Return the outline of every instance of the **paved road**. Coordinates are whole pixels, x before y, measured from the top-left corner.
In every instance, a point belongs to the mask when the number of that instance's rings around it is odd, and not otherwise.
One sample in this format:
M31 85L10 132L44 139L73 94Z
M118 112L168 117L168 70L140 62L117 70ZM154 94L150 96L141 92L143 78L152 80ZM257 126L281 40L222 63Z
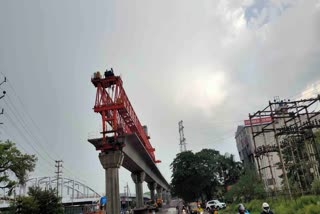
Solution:
M169 209L165 209L157 213L160 214L177 214L178 213L176 209L177 208L167 208Z
M162 210L156 214L178 214L178 212L176 208L178 206L179 202L179 200L172 200L170 204L166 206L164 206ZM207 213L206 211L205 213Z
M159 212L157 213L160 214L176 214L178 213L176 207L179 202L178 200L172 200L169 205L164 206L162 210Z

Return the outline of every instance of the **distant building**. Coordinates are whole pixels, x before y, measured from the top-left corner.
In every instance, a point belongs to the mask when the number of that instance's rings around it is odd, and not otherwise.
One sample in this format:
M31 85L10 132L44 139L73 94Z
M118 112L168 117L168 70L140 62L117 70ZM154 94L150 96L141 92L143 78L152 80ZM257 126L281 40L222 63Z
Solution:
M254 164L254 144L253 146L251 131L249 126L239 125L241 126L238 126L235 136L238 151L240 159L244 164Z

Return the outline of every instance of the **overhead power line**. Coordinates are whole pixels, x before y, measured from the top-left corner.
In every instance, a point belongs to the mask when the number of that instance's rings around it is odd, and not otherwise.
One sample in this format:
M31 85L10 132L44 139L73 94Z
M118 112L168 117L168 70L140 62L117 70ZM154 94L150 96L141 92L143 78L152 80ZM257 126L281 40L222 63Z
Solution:
M46 150L39 139L33 133L28 127L29 127L13 103L9 95L8 98L9 103L7 104L9 107L9 111L11 106L12 109L13 109L16 114L13 114L16 119L26 132L35 142L44 153L53 161L55 160L55 159L51 157L51 156ZM13 113L12 111L10 112ZM8 105L9 104L11 105Z
M29 113L26 108L22 108L24 112L24 113L32 123L34 128L36 128L38 135L46 142L48 141L40 134L42 133L39 127L35 122L33 118ZM9 86L15 96L20 104L20 105L25 107L26 106L22 101L20 97L13 86L9 80L7 80ZM59 155L53 151L51 151L55 156L59 157ZM17 113L18 112L19 114L19 112L16 107L15 109ZM55 159L51 157L52 161L53 160ZM41 145L42 147L42 143L38 143ZM14 103L12 101L11 99L11 103ZM38 142L42 142L41 140ZM15 106L13 104L11 105ZM23 118L22 116L21 118ZM31 127L30 125L29 127ZM60 157L59 159L61 159Z
M38 151L38 150L26 136L23 132L16 124L9 114L5 114L5 116L13 127L18 131L20 135L29 146L31 146L32 149L37 153L38 157L41 157L49 167L52 167L51 163L43 156L41 152Z
M18 141L17 140L11 133L7 128L7 124L4 124L2 127L8 137L14 141L19 149L20 149L25 153L30 153L28 154L32 153L22 144L21 143L17 144ZM38 167L39 171L45 174L48 174L48 171L50 174L51 170L49 168L41 164L37 164L36 167Z
M53 167L51 161L53 161L57 158L62 159L53 151L47 152L47 147L41 142L49 142L45 140L43 141L39 138L46 139L40 135L41 132L39 127L26 109L27 108L20 108L24 111L22 115L19 110L16 106L14 101L10 95L6 103L7 107L11 109L10 114L12 115L7 114L6 117L10 122L11 125L18 131L20 135L32 149L36 152L39 157L45 161L45 163L51 167ZM25 106L18 94L14 88L10 81L7 80L8 84L16 99L20 104L19 106ZM71 172L73 171L65 167L67 173L75 177L76 173ZM35 128L37 130L37 134L34 134L31 127ZM33 127L29 124L27 119L32 122ZM52 160L48 162L48 158ZM18 126L15 121L18 121ZM54 158L51 154L54 153ZM79 180L84 180L82 179L76 178ZM15 119L17 120L13 120L13 116ZM32 139L30 142L29 138ZM34 141L35 145L32 144Z

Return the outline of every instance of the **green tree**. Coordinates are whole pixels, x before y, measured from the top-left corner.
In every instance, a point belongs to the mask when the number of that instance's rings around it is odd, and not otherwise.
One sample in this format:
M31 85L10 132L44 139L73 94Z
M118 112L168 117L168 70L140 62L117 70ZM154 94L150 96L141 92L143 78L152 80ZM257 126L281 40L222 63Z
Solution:
M226 193L225 198L229 201L249 201L253 199L257 199L265 197L266 192L265 194L264 186L262 182L259 178L255 169L254 166L245 169L244 173L242 174L236 184L232 186L230 190Z
M199 197L199 184L201 184L201 178L198 176L196 168L197 162L197 158L190 150L185 152L179 153L172 163L171 168L173 173L171 186L172 188L172 194L181 198L187 201L192 201Z
M227 155L223 156L218 151L210 149L204 149L195 154L190 151L179 153L171 165L172 171L172 190L175 195L182 198L187 201L192 201L201 198L212 199L212 196L221 197L226 190L225 186L234 184L240 175L242 167L241 163L235 162L233 156Z
M311 139L307 139L299 137L295 137L291 136L286 137L281 141L282 151L284 163L286 167L287 175L291 189L294 194L300 194L304 191L311 191L311 184L316 177L313 174L310 169L314 166L314 162L310 161L310 155L308 147L314 147L315 151L316 151L318 145L319 131L314 133L315 138L315 142ZM284 182L284 176L282 175L279 177L283 179L282 184L284 186L286 186ZM279 169L282 169L282 164L281 166L280 161L277 165ZM313 134L312 132L308 132L311 137ZM317 154L315 157L318 158Z
M17 198L16 202L12 204L11 210L12 212L10 213L17 213L18 209L20 211L19 213L23 214L38 213L38 205L36 201L31 197L24 196Z
M222 157L218 151L210 149L204 149L194 155L197 157L198 161L196 168L197 173L201 179L200 196L205 195L207 199L211 199L213 194L217 195L216 192L217 194L219 188L222 184L222 182L221 178L223 174L222 172L221 163Z
M220 158L222 158L221 162L222 176L224 181L224 185L227 190L227 187L232 185L236 183L238 180L242 172L243 168L243 166L241 162L239 162L235 161L234 156L235 155L228 155L226 154Z
M28 192L28 196L23 196L18 198L16 202L12 204L11 209L13 210L17 210L17 207L20 202L21 206L21 214L31 214L29 213L36 214L62 214L63 212L63 207L61 202L61 198L56 195L56 191L54 189L44 190L38 187L30 187Z
M34 169L37 158L33 155L23 154L16 148L15 144L8 140L4 142L0 141L0 158L1 156L0 163L0 189L7 189L9 194L11 194L14 186L18 183L20 184L24 184L27 178L28 173L33 171Z

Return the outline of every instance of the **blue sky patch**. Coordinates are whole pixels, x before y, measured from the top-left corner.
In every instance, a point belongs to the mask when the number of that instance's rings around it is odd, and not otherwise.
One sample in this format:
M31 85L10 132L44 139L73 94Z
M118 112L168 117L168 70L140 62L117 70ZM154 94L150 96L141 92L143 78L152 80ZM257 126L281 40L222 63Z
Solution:
M256 28L262 27L264 25L272 21L281 15L284 11L292 6L292 3L281 3L277 5L276 5L269 0L255 0L254 3L245 9L245 18L249 27Z

